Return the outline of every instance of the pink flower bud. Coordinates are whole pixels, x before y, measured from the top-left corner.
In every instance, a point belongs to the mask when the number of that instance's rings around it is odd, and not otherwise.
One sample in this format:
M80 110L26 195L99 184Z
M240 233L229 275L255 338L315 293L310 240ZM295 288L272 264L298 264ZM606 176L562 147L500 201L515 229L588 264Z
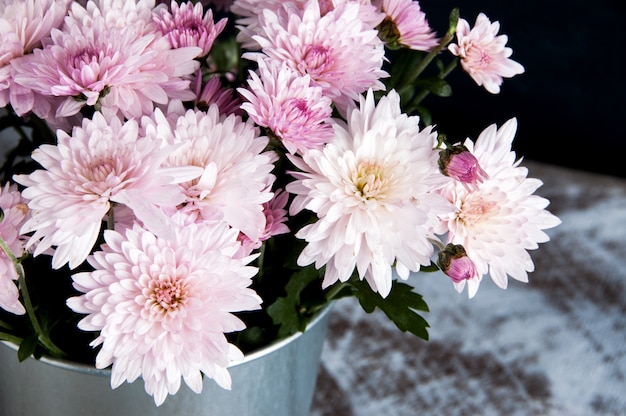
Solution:
M464 280L468 280L478 276L475 265L471 259L467 255L463 246L459 245L448 244L443 251L439 253L438 258L439 268L456 283L460 283Z
M467 189L474 189L487 178L488 180L488 174L481 168L479 163L475 156L463 145L456 145L440 151L439 164L440 169L443 174L461 182Z

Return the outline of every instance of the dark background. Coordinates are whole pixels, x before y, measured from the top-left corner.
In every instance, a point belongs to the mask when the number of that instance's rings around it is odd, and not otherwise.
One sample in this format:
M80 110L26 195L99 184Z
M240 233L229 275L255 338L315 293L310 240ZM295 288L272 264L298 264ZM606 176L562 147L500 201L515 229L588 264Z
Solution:
M469 137L475 139L484 128L493 123L500 125L513 116L518 118L518 132L513 146L517 154L527 159L622 177L626 177L626 135L624 127L626 112L626 70L623 65L626 45L626 3L622 0L598 0L590 2L575 0L477 1L421 0L420 4L428 19L430 25L441 37L447 28L448 16L453 7L459 7L461 16L473 26L478 12L484 12L491 20L500 22L500 33L508 36L507 46L514 50L511 58L525 66L525 73L505 80L498 95L493 95L478 87L460 67L447 78L452 86L454 99L429 96L424 103L430 110L439 131L459 140Z

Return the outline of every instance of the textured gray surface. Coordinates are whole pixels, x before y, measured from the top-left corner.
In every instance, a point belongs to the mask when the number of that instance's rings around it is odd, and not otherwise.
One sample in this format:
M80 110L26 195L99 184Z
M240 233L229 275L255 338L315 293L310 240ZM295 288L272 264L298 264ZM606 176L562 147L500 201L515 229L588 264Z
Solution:
M416 275L411 278L430 306L431 312L424 315L431 325L429 342L398 332L379 310L368 316L353 299L339 302L332 311L311 416L496 415L558 415L577 416L626 414L626 180L575 171L526 161L531 176L544 180L544 186L537 192L551 200L550 210L564 221L559 227L547 231L552 239L532 253L536 268L528 284L511 281L507 290L498 289L489 279L484 279L476 297L470 300L465 293L457 295L447 278L438 274Z

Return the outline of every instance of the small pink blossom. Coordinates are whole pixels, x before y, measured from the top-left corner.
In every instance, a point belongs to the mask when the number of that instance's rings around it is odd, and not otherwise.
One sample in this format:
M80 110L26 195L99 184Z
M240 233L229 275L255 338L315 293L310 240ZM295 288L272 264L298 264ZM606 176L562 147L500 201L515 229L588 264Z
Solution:
M242 243L242 252L248 255L255 249L259 248L262 242L267 240L273 236L287 233L290 231L288 227L285 223L288 220L286 207L289 199L289 194L280 189L278 189L271 200L263 204L263 210L266 220L266 225L264 233L255 241L251 240L246 234L240 232L239 239Z
M203 87L202 82L202 75L199 70L196 74L195 78L194 89L196 96L195 104L198 109L205 111L214 103L219 109L220 114L227 115L233 114L241 116L243 112L241 108L242 101L239 96L235 95L234 90L230 88L224 88L219 77L211 77Z
M175 0L172 0L169 11L166 7L158 7L155 11L154 19L161 31L168 39L173 48L177 48L191 46L199 47L201 51L197 57L206 57L218 35L222 32L227 22L226 18L221 19L216 23L214 22L212 9L208 9L204 16L202 15L203 11L203 7L201 3L184 2L179 5Z
M474 27L470 30L469 23L464 19L459 19L456 31L458 44L450 44L448 48L452 54L459 57L463 68L474 80L479 86L483 86L489 93L496 94L500 92L500 86L503 81L503 77L509 78L524 72L524 66L509 58L512 54L512 49L505 46L508 39L506 35L497 35L501 25L497 21L492 23L485 14L480 13L477 17Z
M112 365L111 386L116 389L125 381L132 382L141 376L144 380L146 392L152 396L157 405L162 404L168 395L177 394L182 380L196 393L202 392L203 375L214 380L221 387L231 389L231 380L227 367L232 361L244 359L241 351L227 341L224 334L245 329L245 324L232 313L260 309L261 298L249 287L257 269L247 265L253 258L233 259L239 247L237 232L221 222L207 224L191 224L175 229L172 239L159 237L136 225L123 234L110 230L105 231L104 236L106 243L87 260L94 270L73 275L74 287L83 294L68 299L67 304L75 312L88 315L79 322L78 327L86 331L99 331L98 337L90 344L94 347L101 346L95 362L96 368L106 368Z
M20 258L25 252L26 237L20 234L20 229L29 216L29 210L16 185L7 183L0 190L0 237L14 256ZM12 261L2 248L0 248L0 308L12 313L20 315L24 314L25 310L19 299L19 292L17 287L13 282L19 279L15 266Z
M302 75L283 64L279 66L271 61L258 60L259 75L250 70L249 89L239 87L237 91L248 100L240 107L259 125L268 128L274 135L278 137L290 153L302 153L309 149L321 147L333 137L332 127L329 123L332 113L332 99L323 95L323 89L311 82L309 74Z
M424 12L422 11L418 1L410 0L377 0L375 3L379 6L386 16L384 20L379 27L381 34L391 47L396 47L399 45L412 49L422 51L429 51L435 47L438 43L435 32L430 28Z

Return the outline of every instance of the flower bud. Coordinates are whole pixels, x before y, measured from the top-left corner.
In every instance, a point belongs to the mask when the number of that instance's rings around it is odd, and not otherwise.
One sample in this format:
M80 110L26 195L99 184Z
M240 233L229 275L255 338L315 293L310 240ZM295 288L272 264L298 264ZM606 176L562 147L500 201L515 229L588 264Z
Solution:
M438 255L438 264L442 271L456 283L471 279L477 276L477 273L475 265L472 260L468 257L462 245L458 245L448 244Z
M487 173L481 168L477 159L464 145L455 145L439 151L439 166L440 170L443 174L461 182L467 189L474 189L488 177Z

